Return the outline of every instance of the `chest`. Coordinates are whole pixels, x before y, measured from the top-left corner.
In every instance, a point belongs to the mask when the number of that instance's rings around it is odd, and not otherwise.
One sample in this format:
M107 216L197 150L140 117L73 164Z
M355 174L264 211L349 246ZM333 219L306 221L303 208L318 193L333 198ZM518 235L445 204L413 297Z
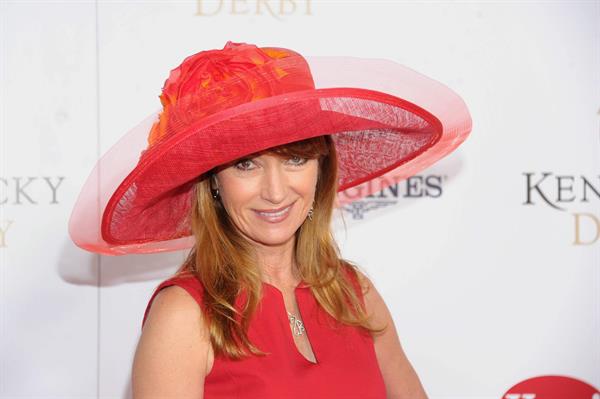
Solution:
M220 358L214 359L210 372L205 379L205 398L285 398L328 397L385 398L385 388L374 350L372 338L356 328L340 324L322 310L308 289L296 291L295 296L298 314L302 319L305 330L302 335L294 335L287 313L290 306L286 307L286 298L279 292L267 292L249 327L249 339L268 355L261 357L256 356L237 361Z

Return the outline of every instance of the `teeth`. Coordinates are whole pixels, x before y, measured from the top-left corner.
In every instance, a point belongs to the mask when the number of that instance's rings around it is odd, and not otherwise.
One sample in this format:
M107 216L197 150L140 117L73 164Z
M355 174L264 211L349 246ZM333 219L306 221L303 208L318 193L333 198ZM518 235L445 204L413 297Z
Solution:
M287 212L289 211L290 207L288 207L283 210L278 212L257 212L260 214L264 216L271 217L277 217L281 216Z

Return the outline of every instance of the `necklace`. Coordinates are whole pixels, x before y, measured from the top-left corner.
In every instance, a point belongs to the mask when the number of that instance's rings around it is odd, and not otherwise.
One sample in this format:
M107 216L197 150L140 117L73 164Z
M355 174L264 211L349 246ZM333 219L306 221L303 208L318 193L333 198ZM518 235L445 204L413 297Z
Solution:
M288 311L287 313L292 329L294 335L299 336L303 334L305 330L303 323L300 319L293 315Z

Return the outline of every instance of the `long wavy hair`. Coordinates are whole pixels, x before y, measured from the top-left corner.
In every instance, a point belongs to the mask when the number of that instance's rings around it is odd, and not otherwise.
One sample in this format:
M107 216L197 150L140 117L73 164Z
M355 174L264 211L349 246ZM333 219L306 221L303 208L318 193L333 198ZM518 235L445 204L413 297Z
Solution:
M192 229L196 243L176 275L193 274L203 285L203 314L208 323L211 342L215 356L223 356L236 359L251 355L266 355L248 339L248 327L262 295L262 283L260 271L253 247L238 231L232 223L219 199L212 198L211 183L216 168L199 178L196 184L191 216ZM337 192L338 170L336 150L331 136L326 135L295 142L265 150L259 153L270 153L283 157L299 157L319 160L319 170L313 207L313 220L306 219L296 232L294 255L302 279L309 287L320 306L337 321L360 328L365 333L377 333L386 329L373 327L357 293L348 277L348 272L353 273L356 280L358 267L352 263L341 258L339 249L331 232L331 221ZM236 297L245 289L247 298L240 310L235 307Z

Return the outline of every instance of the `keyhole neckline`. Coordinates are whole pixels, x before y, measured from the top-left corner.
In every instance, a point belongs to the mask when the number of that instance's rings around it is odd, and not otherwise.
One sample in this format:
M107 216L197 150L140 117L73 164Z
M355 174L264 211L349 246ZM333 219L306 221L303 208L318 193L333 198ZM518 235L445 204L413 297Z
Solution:
M310 339L310 331L306 331L309 344L315 358L315 362L312 361L305 357L300 351L295 342L291 329L287 328L286 330L289 343L296 356L302 360L302 362L311 366L316 366L320 365L319 357L318 359L313 342ZM289 320L282 292L278 288L273 285L263 281L263 285L275 291L279 295L284 312L284 318L286 322L286 325L289 324ZM299 291L308 287L302 279L294 289L294 294ZM303 318L302 314L301 303L297 298L298 307L300 312L300 316L305 326L307 325L307 321Z

